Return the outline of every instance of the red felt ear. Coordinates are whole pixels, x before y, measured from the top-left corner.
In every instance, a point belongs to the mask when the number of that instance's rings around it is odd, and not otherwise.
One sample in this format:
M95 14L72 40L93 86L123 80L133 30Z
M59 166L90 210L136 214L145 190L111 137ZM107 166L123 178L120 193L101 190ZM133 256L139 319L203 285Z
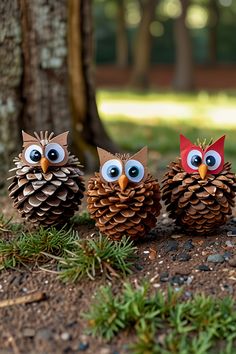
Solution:
M215 164L213 165L208 165L208 169L209 173L213 174L217 174L221 172L223 168L224 164L224 145L225 135L224 135L212 144L209 146L207 148L204 152L204 160L207 165L207 158L208 160L209 156L213 156L215 160Z
M223 135L223 136L219 138L219 139L209 146L207 148L205 152L209 151L210 150L214 150L218 152L221 156L222 157L224 157L224 147L225 135Z
M184 135L180 134L180 152L181 152L186 149L189 149L193 144L190 140L185 137Z

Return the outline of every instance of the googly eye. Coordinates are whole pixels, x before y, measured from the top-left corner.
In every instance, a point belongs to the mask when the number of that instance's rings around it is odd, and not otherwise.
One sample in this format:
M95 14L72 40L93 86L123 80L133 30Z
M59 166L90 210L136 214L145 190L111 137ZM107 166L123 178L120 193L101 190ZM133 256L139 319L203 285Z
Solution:
M198 168L202 162L202 154L199 150L195 150L195 149L190 151L187 157L187 163L190 168L194 170L198 170Z
M220 154L214 150L209 150L205 155L204 159L204 163L208 166L208 170L213 171L217 169L220 165L222 160Z
M118 180L122 173L122 165L120 161L115 159L111 159L111 160L105 162L101 170L102 177L108 182L113 182Z
M42 156L42 148L40 146L36 145L30 145L30 146L26 148L24 156L26 161L31 164L35 164L39 162Z
M59 163L63 161L65 157L65 152L64 150L59 144L55 143L51 143L47 145L45 149L45 156L50 162L55 163Z
M126 163L125 168L125 173L128 178L131 182L137 183L141 181L143 179L144 175L144 167L139 161L135 160L130 160Z

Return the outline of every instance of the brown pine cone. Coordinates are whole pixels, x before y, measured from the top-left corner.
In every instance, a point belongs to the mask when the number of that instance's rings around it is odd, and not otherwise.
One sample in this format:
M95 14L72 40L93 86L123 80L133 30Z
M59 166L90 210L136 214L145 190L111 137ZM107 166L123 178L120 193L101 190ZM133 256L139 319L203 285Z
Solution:
M88 210L92 219L96 220L96 225L102 233L115 240L120 240L124 236L128 236L135 239L144 237L156 224L156 219L159 214L161 209L160 198L160 190L158 181L149 174L143 183L128 185L126 189L121 191L119 184L109 183L104 183L101 179L99 173L95 173L95 176L90 179L88 183L87 199L88 205Z
M198 173L190 174L184 171L181 165L181 159L170 164L162 182L162 199L164 200L171 218L175 219L177 224L184 227L185 231L195 232L199 234L208 234L212 232L220 226L225 224L227 220L227 216L232 214L232 208L235 204L236 180L235 174L231 172L231 163L225 163L222 170L219 174L209 175L206 179L202 179Z
M81 171L79 168L79 160L73 156L69 155L66 166L55 167L45 173L41 170L32 166L26 166L22 162L21 153L15 160L16 168L10 171L16 171L14 176L9 178L14 180L9 187L9 195L14 201L13 206L17 208L22 217L33 223L48 226L54 224L60 224L68 222L69 218L72 217L80 204L84 194L85 189Z

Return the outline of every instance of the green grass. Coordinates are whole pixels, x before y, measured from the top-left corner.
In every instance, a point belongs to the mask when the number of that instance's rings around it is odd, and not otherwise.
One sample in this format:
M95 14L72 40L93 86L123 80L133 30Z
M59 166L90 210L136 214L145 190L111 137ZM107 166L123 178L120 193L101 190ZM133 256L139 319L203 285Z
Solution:
M61 258L58 258L60 271L59 275L62 280L74 282L86 277L88 277L94 281L97 275L102 274L111 279L111 276L120 277L120 274L124 276L131 273L131 267L135 257L136 247L133 246L133 242L127 238L123 238L120 242L112 241L101 235L96 239L80 240L76 242L72 251L65 251L65 255Z
M131 353L140 354L195 354L218 353L231 354L235 353L236 349L235 341L236 337L236 320L235 301L229 298L219 299L202 295L196 295L187 301L183 300L181 292L177 292L169 288L167 296L163 295L160 291L150 294L148 285L146 284L136 288L129 283L125 283L123 289L117 294L113 293L111 286L101 287L100 291L97 293L93 303L88 312L84 315L88 322L90 332L97 337L103 337L109 341L116 335L122 331L135 334L135 340L130 347Z
M4 215L0 215L0 233L7 233L8 239L4 238L0 239L0 270L12 268L13 269L24 266L31 269L37 266L47 266L47 271L54 271L57 266L59 277L64 281L70 281L74 282L82 278L87 278L95 280L97 276L103 274L108 278L116 277L121 278L126 275L131 273L131 269L136 252L136 248L128 238L124 238L119 242L112 241L102 235L96 236L92 239L80 239L78 232L66 226L60 229L53 227L45 229L41 227L32 232L22 231L18 224L12 223L11 219L7 220ZM74 218L73 225L88 225L92 223L88 213L82 213Z
M227 135L225 146L225 151L226 159L233 162L233 167L236 168L236 146L235 142L236 128L236 92L218 92L214 93L202 92L188 94L184 94L169 92L155 92L153 91L144 93L132 91L99 90L97 94L98 107L100 114L111 137L124 149L130 151L136 151L144 145L148 145L150 150L156 151L160 153L160 163L167 154L171 158L179 154L179 133L186 135L191 141L196 142L197 138L218 139L223 133Z
M45 229L41 227L37 230L32 232L20 232L11 239L10 240L0 239L0 269L15 268L23 265L26 266L34 266L37 264L42 264L47 262L51 259L50 255L55 255L59 256L64 254L65 250L69 250L73 249L74 241L79 238L77 232L63 228L59 230L53 227L49 229Z

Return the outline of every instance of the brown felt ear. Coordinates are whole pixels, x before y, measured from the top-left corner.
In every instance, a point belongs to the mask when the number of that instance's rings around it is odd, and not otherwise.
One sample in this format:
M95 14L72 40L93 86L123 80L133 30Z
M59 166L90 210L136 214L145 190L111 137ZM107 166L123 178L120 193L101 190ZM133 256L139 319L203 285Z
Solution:
M101 148L97 147L97 150L100 162L100 166L103 166L105 162L111 159L117 159L117 157L113 155L113 154Z
M140 164L141 162L143 166L146 170L147 166L148 154L148 150L147 146L143 147L142 149L132 156L131 157L130 159L134 159L140 162Z
M39 143L38 139L35 137L30 135L22 130L23 148L24 147L32 143Z
M67 139L68 141L68 136L69 132L67 132L69 131L65 132L56 136L50 140L50 143L57 143L62 146L67 146L68 144Z

